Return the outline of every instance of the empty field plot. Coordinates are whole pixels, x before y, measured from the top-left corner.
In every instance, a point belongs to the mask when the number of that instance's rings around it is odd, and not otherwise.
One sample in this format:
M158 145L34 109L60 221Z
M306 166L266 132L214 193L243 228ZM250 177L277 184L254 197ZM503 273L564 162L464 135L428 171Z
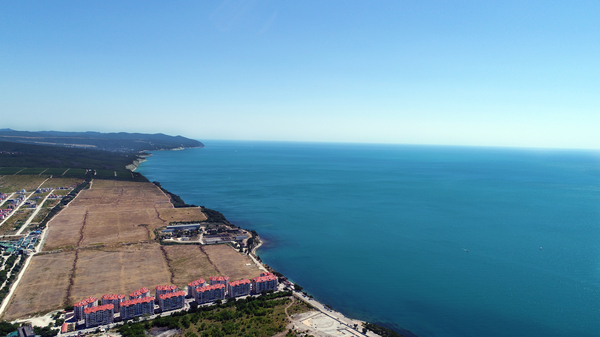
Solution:
M45 182L42 186L42 187L47 188L70 187L74 188L75 187L79 184L83 182L83 179L77 178L57 178L53 177ZM62 190L58 190L53 193L56 194ZM43 173L46 175L47 171Z
M83 232L83 238L81 245L105 244L138 242L151 240L154 236L153 229L160 227L166 224L158 218L156 211L152 208L144 208L138 209L134 207L112 206L101 205L103 206L92 206L88 207L88 214Z
M76 302L93 295L98 298L107 293L115 293L128 294L142 287L153 288L157 285L171 283L171 275L167 264L159 244L140 244L117 247L113 249L87 249L79 251L70 297L70 302Z
M26 168L26 169L19 172L18 175L38 175L47 169L45 168Z
M1 168L0 169L0 175L12 175L24 169L25 168L7 167L3 167Z
M249 279L255 277L260 276L261 271L251 259L250 257L242 255L231 247L227 245L212 245L208 246L202 246L204 251L208 256L213 265L220 271L221 275L229 276L231 281L245 278Z
M189 221L204 221L208 218L206 216L199 207L185 207L183 208L173 208L159 209L157 210L161 219L168 222Z
M4 193L8 193L23 190L30 191L34 190L43 182L47 179L46 177L26 175L7 175L3 176L0 176L0 192Z
M167 196L154 185L149 183L97 180L94 180L90 189L81 191L77 197L51 221L48 227L48 235L44 249L46 251L69 247L101 244L132 243L154 239L153 229L169 224L161 219L157 210L172 207ZM182 214L177 216L185 220Z
M64 209L48 223L48 232L44 247L43 248L44 251L51 251L61 248L77 247L81 239L81 233L85 217L86 219L87 208L84 206L74 206L70 205Z
M171 208L172 206L168 197L152 183L131 182L123 181L99 180L94 180L91 188L80 195L74 202L78 204L95 205L107 204L116 205L130 205L139 208L147 207L150 208Z
M63 303L66 298L70 275L72 270L75 257L75 252L64 252L62 253L34 256L21 281L2 319L9 320L24 317L38 313L46 312L63 307Z
M172 245L170 246L163 246L163 249L167 252L168 262L170 268L174 275L173 284L174 284L181 288L185 287L190 282L199 278L203 278L207 281L210 276L216 276L221 274L210 261L206 253L204 253L198 245Z

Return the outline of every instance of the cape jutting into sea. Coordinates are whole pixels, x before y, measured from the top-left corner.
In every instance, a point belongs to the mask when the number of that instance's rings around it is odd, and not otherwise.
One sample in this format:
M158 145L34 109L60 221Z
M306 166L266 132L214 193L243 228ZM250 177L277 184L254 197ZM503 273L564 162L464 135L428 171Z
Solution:
M232 222L242 227L256 230L266 243L258 252L263 261L302 286L318 300L351 317L407 329L420 336L600 336L600 153L592 151L342 144L218 141L205 141L206 148L157 152L139 167L139 172L191 203L220 211Z

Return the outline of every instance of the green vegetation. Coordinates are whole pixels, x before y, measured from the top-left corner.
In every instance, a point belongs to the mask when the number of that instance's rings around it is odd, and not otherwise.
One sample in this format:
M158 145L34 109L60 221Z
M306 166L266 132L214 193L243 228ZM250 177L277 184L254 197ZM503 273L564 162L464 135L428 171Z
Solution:
M12 175L24 169L23 167L4 167L0 168L0 175ZM3 160L1 164L6 165L6 164ZM0 157L1 159L1 155L0 153Z
M291 292L266 293L258 297L250 297L238 300L228 300L223 304L204 307L192 306L188 312L181 312L149 321L136 323L130 322L119 327L118 331L125 337L145 337L145 331L155 327L160 328L179 329L181 336L189 337L236 336L272 336L277 333L285 331L285 327L289 322L285 313L285 307L291 303ZM306 311L311 308L302 301L298 301L288 309L296 313ZM287 336L296 336L292 332Z
M78 132L40 131L41 132L18 131L8 129L4 129L0 131L0 139L6 139L14 142L35 144L41 142L55 146L84 147L101 150L117 152L137 152L149 150L154 150L171 149L183 147L201 147L205 146L201 142L180 136L170 136L162 134L120 133Z
M5 336L8 334L17 330L19 326L18 324L12 324L8 322L4 321L0 321L0 336Z
M121 170L125 170L127 166L140 157L134 154L124 154L98 150L80 149L26 144L0 141L0 161L4 168L0 174L14 174L24 167L29 168L67 168ZM5 169L9 167L20 169L9 170ZM74 172L66 172L72 174Z

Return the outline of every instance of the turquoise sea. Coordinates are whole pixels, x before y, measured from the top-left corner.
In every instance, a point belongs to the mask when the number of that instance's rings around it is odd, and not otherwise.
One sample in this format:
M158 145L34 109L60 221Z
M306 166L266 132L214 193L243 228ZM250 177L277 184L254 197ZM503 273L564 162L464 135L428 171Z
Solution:
M256 230L267 243L258 251L263 261L301 285L318 300L349 316L407 329L420 336L600 336L600 153L592 151L381 145L215 141L204 141L206 148L157 152L139 167L139 172L191 203L220 211L231 221L243 227Z

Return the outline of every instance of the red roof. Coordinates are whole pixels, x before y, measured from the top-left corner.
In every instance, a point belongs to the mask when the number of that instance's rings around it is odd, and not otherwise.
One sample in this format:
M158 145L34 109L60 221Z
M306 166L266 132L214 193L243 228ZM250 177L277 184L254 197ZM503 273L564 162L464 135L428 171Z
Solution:
M185 297L186 295L187 294L183 291L179 291L177 292L162 294L160 294L159 297L164 300L165 299L173 297Z
M242 279L242 280L233 281L228 284L231 286L236 286L244 284L249 284L251 283L250 280L246 279Z
M144 287L134 292L129 295L131 297L136 297L142 295L143 295L149 292L150 291L146 288Z
M124 299L125 297L125 295L119 294L106 294L102 296L102 300L117 300Z
M188 284L188 286L192 287L206 283L207 282L203 279L201 278L199 279L194 281Z
M159 285L154 289L157 291L162 291L164 290L169 291L173 291L177 289L177 287L173 285Z
M127 300L121 303L121 307L126 307L128 306L140 304L140 303L153 302L155 298L153 297L143 297L137 299Z
M203 287L196 288L196 292L204 292L213 290L218 289L224 288L226 286L222 284L214 284L216 285L201 286Z
M67 323L63 323L61 329L61 333L66 333L68 329L68 325Z
M114 309L114 305L112 304L108 304L104 305L98 306L86 308L85 307L84 312L86 314L88 314L99 311L112 310Z
M275 275L271 274L271 275L262 276L258 277L252 279L253 282L260 283L269 281L273 281L277 280L277 277Z
M79 307L84 306L91 303L95 302L97 300L96 298L92 296L93 297L88 297L88 298L81 301L73 305L76 307Z
M212 276L208 279L212 282L213 281L228 281L229 279L229 277L225 276Z

